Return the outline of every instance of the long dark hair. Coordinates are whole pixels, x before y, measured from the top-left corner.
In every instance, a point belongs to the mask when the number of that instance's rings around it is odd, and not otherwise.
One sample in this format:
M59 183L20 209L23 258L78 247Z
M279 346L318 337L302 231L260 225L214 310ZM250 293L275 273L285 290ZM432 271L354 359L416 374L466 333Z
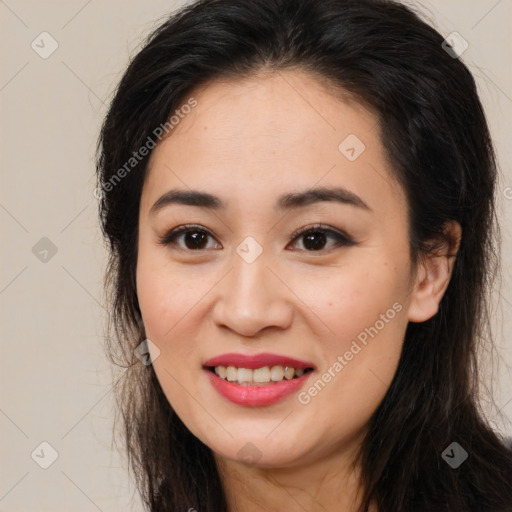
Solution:
M99 213L110 256L105 281L110 310L106 349L111 361L123 369L116 391L118 413L122 415L125 445L137 486L148 510L163 512L194 508L202 512L227 512L226 500L212 452L187 429L165 398L152 366L142 365L133 351L146 337L138 303L135 280L137 253L139 203L149 154L130 160L144 146L198 87L220 78L236 78L263 70L279 72L290 67L305 70L343 91L348 92L379 115L381 140L408 199L412 262L433 249L432 240L442 240L444 223L453 218L462 226L462 239L450 283L436 315L424 323L409 323L398 368L386 396L373 415L361 451L362 475L365 492L361 512L374 499L382 512L427 511L512 511L512 455L489 424L479 404L479 350L492 347L488 309L491 285L498 268L498 233L495 220L494 195L497 176L495 157L483 109L470 71L444 42L442 36L405 5L387 0L203 0L187 5L154 30L129 65L116 90L100 134L97 162ZM468 452L468 459L457 468L450 467L442 453L455 442Z

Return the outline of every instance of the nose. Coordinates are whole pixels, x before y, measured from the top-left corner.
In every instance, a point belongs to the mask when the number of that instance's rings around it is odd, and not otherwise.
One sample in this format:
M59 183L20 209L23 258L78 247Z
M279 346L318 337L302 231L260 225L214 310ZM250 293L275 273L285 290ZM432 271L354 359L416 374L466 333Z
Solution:
M228 328L241 336L252 337L256 336L263 330L267 328L276 328L285 329L290 326L293 316L292 304L290 299L292 295L290 291L277 276L278 272L268 266L266 258L262 255L251 263L246 262L235 253L233 260L233 268L219 284L218 290L219 295L212 313L215 323L219 326Z

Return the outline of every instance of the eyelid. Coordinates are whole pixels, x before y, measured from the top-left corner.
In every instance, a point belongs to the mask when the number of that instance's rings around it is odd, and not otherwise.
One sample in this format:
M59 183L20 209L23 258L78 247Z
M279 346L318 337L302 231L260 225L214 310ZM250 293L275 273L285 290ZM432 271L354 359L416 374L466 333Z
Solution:
M298 237L303 234L310 232L321 231L327 233L334 234L337 238L341 238L346 245L355 245L357 242L350 237L347 233L343 231L321 223L315 224L300 228L294 231L291 236L291 241L293 241ZM310 252L317 252L315 251L307 251ZM323 251L316 251L319 252L325 252Z
M158 238L158 243L165 246L171 245L174 239L186 232L195 230L200 231L207 233L210 237L215 238L211 232L207 229L200 225L196 224L185 224L172 229L168 231L162 236ZM190 253L195 251L188 250ZM202 250L197 250L195 252L199 252Z
M337 239L337 243L334 249L341 246L350 246L358 244L347 233L343 231L324 224L319 223L303 227L294 231L290 237L290 242L295 242L302 235L310 232L321 231L327 234L331 234ZM184 233L195 230L204 232L215 240L215 237L209 230L202 226L197 224L187 224L172 229L158 239L158 243L165 246L178 244L173 243L175 239ZM315 254L316 253L322 254L328 252L334 248L329 249L323 249L315 251L300 250L303 252ZM208 249L200 249L194 250L188 249L184 249L178 246L178 248L188 252L202 252Z

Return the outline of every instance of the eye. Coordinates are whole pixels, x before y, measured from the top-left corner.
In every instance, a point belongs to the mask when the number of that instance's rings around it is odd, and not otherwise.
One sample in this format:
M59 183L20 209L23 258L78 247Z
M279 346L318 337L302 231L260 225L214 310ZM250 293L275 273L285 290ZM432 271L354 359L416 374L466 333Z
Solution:
M178 245L180 249L197 251L206 249L208 238L211 234L200 226L192 225L185 225L171 231L159 239L159 244L166 246L173 245ZM185 247L175 243L177 238L185 235L184 239Z
M334 247L347 246L351 246L357 243L344 233L325 227L321 223L313 226L302 228L294 233L292 236L292 241L299 239L302 239L306 252L317 252L323 250L327 240L330 238L335 241Z
M324 249L324 247L329 238L334 241L334 247L347 246L355 245L357 243L347 235L341 232L325 227L320 224L296 230L291 237L292 242L302 237L303 244L307 252L318 252ZM194 225L185 225L172 230L159 239L159 244L166 246L175 245L184 250L199 251L208 249L208 237L213 237L209 232L200 226ZM181 240L184 242L185 246L176 242L182 236Z

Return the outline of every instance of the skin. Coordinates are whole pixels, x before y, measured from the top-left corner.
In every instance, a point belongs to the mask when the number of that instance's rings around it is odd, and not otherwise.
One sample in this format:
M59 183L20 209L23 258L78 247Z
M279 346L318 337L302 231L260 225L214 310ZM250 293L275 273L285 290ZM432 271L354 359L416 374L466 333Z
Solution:
M423 260L415 270L410 261L406 196L394 177L379 137L377 117L362 105L323 85L317 78L299 70L263 73L235 81L215 81L193 92L197 104L153 151L141 197L137 271L137 292L147 336L161 352L152 351L154 369L169 402L192 433L213 450L227 494L230 510L248 512L281 510L304 511L356 510L360 502L358 452L368 421L384 397L397 368L407 323L424 321L435 314L450 277L453 264L452 247ZM344 354L364 329L374 325L396 303L402 309L363 347L307 405L299 402L296 393L271 406L249 408L230 403L213 389L202 367L207 358L229 352L249 354L269 352L311 361L317 369L308 381L315 382ZM358 195L371 209L325 201L281 213L273 208L279 195L320 186L341 186ZM210 211L196 206L172 204L150 215L150 208L162 194L174 188L199 190L216 195L227 205L225 210ZM294 230L318 223L346 232L357 243L339 246L329 233L319 251L312 250L304 236L291 239ZM192 222L210 233L203 249L190 249L183 234L167 247L157 242L172 229ZM264 251L253 263L247 263L235 250L248 235L254 238ZM355 134L367 148L352 162L337 147L350 134ZM249 442L258 449L253 464L242 461L238 453ZM446 227L455 240L460 236L460 227L454 222Z

